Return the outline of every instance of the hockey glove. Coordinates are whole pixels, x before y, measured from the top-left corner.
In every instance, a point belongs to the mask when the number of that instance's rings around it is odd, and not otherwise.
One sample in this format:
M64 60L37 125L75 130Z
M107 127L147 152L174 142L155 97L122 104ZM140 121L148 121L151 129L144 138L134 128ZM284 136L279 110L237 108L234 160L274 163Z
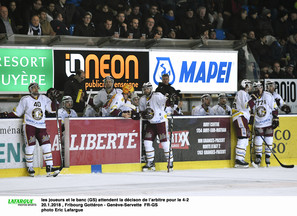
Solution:
M278 127L279 125L279 118L278 117L274 117L272 121L272 128L274 129Z
M281 107L281 110L287 114L288 114L292 111L291 110L290 106L289 106L285 104Z
M132 110L131 118L134 120L139 120L140 119L140 115L139 112L138 112L134 110Z
M8 118L8 113L6 112L2 112L4 113L0 113L0 118Z
M154 117L154 113L153 109L149 108L148 108L143 112L142 113L142 118L149 120L153 118Z

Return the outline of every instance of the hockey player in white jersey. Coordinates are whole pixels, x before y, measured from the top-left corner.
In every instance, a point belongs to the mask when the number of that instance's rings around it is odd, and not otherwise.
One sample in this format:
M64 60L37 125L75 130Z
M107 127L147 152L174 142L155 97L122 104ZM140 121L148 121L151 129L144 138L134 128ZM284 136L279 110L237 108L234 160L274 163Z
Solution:
M95 107L96 108L100 110L102 116L109 116L109 113L105 110L104 105L105 107L107 103L115 94L123 92L121 91L123 90L116 88L114 88L114 78L111 76L107 76L104 80L104 88L99 91L96 97L93 98L93 104Z
M116 94L109 100L104 108L108 114L108 116L117 117L131 118L132 110L136 108L133 104L132 106L131 99L132 93L134 93L134 88L131 84L125 83L122 89L122 92Z
M2 117L14 118L23 116L24 120L23 123L24 135L25 145L26 143L25 152L25 157L28 174L31 176L34 176L35 172L33 168L33 156L36 143L36 139L43 150L43 157L46 164L46 171L49 176L52 172L59 173L59 168L53 167L53 160L51 148L50 139L48 135L46 130L45 115L45 111L48 111L50 113L54 113L56 109L55 108L55 102L52 102L47 96L39 94L39 87L38 83L31 83L28 88L30 93L30 95L22 97L19 103L13 112L1 114L0 115Z
M230 106L227 103L227 97L225 93L220 93L218 99L218 104L213 107L213 108L215 115L230 115L232 114L232 110Z
M279 109L287 114L288 114L292 111L291 110L290 106L289 106L285 103L283 99L279 94L275 92L275 82L273 81L268 80L267 82L266 80L266 91L270 92L272 94Z
M241 167L246 168L250 167L249 166L249 162L248 164L245 160L246 153L246 149L248 145L250 135L250 131L248 125L248 123L250 119L250 111L252 107L253 109L254 104L253 100L257 99L255 98L252 99L249 93L252 89L252 84L250 80L244 79L246 80L242 80L240 86L241 90L239 90L236 94L234 101L232 105L232 118L234 125L236 129L237 139L237 143L235 153L236 154L235 159L235 168Z
M209 94L205 94L201 96L201 100L202 104L197 106L193 109L192 110L192 115L195 116L199 116L214 115L214 111L212 107L210 107L211 101L211 96Z
M159 92L153 92L151 83L148 82L143 84L142 90L144 95L140 99L139 103L139 107L141 114L143 118L148 120L144 138L144 144L147 160L147 164L143 167L143 171L151 170L154 171L155 169L155 165L154 160L155 154L153 144L153 142L158 134L161 144L163 148L165 156L167 160L170 159L169 168L171 171L173 168L173 156L172 151L170 148L170 144L168 138L168 124L167 117L165 111L165 106L167 98L166 96Z
M58 117L62 119L62 124L64 124L65 117L66 118L72 117L76 117L78 116L75 110L71 108L73 107L73 101L71 96L63 96L62 101L62 109L61 107L58 111Z
M256 157L254 163L258 166L260 166L262 155L262 144L264 139L269 148L265 144L265 161L267 166L271 165L270 164L270 159L271 153L270 149L272 149L273 139L273 130L279 126L278 112L277 105L275 101L273 96L268 92L263 90L263 86L261 82L255 82L254 85L255 92L254 95L258 98L254 101L255 105L253 108L253 112L255 115L254 123L255 129L255 151Z

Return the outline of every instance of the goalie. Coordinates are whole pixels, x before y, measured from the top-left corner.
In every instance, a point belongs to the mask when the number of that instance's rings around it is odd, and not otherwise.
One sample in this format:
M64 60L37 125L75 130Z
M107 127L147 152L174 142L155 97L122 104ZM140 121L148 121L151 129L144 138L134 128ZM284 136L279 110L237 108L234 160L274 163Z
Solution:
M150 170L155 171L155 165L154 160L155 154L153 144L153 142L158 134L159 139L164 151L164 154L167 160L170 158L169 169L172 170L173 168L173 156L172 151L170 148L170 144L168 138L168 123L165 110L165 105L167 100L166 96L159 92L153 92L152 88L152 84L148 82L143 84L142 90L144 95L140 99L139 103L139 107L141 114L142 118L147 119L148 121L145 133L144 140L144 144L147 160L147 164L142 168L144 172Z

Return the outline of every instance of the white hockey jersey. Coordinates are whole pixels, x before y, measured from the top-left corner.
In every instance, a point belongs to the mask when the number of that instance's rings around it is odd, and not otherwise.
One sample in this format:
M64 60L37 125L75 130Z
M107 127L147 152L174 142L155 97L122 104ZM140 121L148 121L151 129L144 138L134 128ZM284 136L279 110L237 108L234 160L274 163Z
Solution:
M178 105L174 104L174 107L168 106L166 106L165 111L167 115L168 116L177 113L177 115L183 115L182 111L179 107L178 109Z
M120 112L127 111L132 111L132 108L130 107L132 104L130 99L125 100L123 94L121 93L116 93L118 94L114 95L106 105L106 106L103 107L102 111L102 115L106 117L107 116L111 116L111 114L114 110L118 109L122 111ZM104 109L104 113L103 111Z
M77 117L77 114L75 110L71 109L70 108L70 113L67 112L64 108L60 108L58 111L58 117L62 119L62 124L64 124L65 118L73 117Z
M24 115L24 124L27 124L33 126L37 128L46 128L45 119L45 111L47 111L50 113L54 113L56 112L52 110L51 105L52 102L47 96L43 95L39 95L37 99L33 98L31 95L27 95L22 97L14 112L13 112L16 116L20 117Z
M255 101L255 105L253 109L255 116L255 127L260 128L267 127L272 125L272 121L273 117L272 115L272 111L277 110L277 106L273 96L272 97L271 93L264 91L261 97L259 98Z
M251 98L249 94L245 91L243 90L241 90L237 92L233 103L232 106L232 118L234 122L238 117L243 116L249 121L250 117L250 108L248 104L248 102Z
M122 90L120 89L115 88L108 94L104 88L100 90L97 95L93 98L93 102L95 106L100 107L101 107L105 106L108 101L112 98L112 96L118 93L122 93Z
M272 93L274 94L272 94L276 102L276 100L279 100L279 104L280 103L278 107L279 109L284 105L286 104L283 99L278 93L274 92Z
M230 115L232 114L232 110L230 106L226 104L225 107L222 106L218 104L213 107L214 113L216 115Z
M207 111L201 106L203 105L199 105L197 106L193 109L192 110L192 115L195 116L203 116L210 115L214 115L214 111L212 107L209 106L207 110Z
M165 106L167 98L161 93L159 92L153 92L150 97L148 97L145 95L142 96L139 101L139 109L140 111L144 111L148 108L150 108L154 110L154 116L152 119L148 120L150 123L155 124L165 122L167 121L167 116L165 110Z
M88 105L87 106L85 110L84 109L83 117L97 117L101 116L101 113L99 109L97 110L95 110L92 106Z

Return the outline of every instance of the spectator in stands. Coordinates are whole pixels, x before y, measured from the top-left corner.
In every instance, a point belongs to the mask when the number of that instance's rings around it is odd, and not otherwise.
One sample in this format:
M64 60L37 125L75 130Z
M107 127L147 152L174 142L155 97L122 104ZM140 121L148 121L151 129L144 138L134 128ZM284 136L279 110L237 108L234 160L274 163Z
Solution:
M140 39L141 35L141 31L139 25L139 20L137 18L133 18L131 22L130 27L128 29L128 38L131 39Z
M13 20L15 21L16 28L18 31L23 28L23 22L20 9L16 2L16 1L11 0L13 1L10 1L8 10L9 12L9 17Z
M100 4L98 7L98 11L97 9L95 10L94 11L93 21L96 27L104 23L107 19L109 20L113 20L113 14L108 5L109 4L104 4L101 6Z
M156 29L156 33L154 39L159 39L164 37L163 34L163 30L161 26L157 26Z
M269 60L270 61L266 61L267 63L272 64L273 64L274 61L280 61L282 56L282 48L281 46L275 37L270 35L266 35L263 40L266 46L267 45L268 47L267 56Z
M40 9L40 16L39 14L40 19L40 23L42 31L42 35L49 35L53 36L56 35L56 34L52 28L50 22L47 21L47 13L45 9Z
M42 35L42 31L40 23L40 19L38 15L33 15L31 19L31 23L30 21L29 26L27 30L27 35L40 35L38 36Z
M202 104L197 106L193 108L192 113L193 116L199 116L214 115L214 111L212 107L210 106L211 102L211 96L209 94L205 94L201 96L201 100Z
M283 79L284 77L284 72L281 68L280 62L277 61L273 63L273 67L272 68L273 70L271 74L270 73L270 78L275 79Z
M168 32L167 38L176 39L176 33L174 29L170 29L169 34Z
M14 34L18 33L18 32L13 19L9 18L8 14L8 10L7 7L3 6L0 6L0 33L6 33L8 35Z
M196 29L198 36L198 38L200 38L199 36L204 34L205 31L213 28L213 26L208 16L208 14L206 10L206 7L202 6L201 6L197 8L196 13Z
M64 96L71 96L74 104L73 105L73 109L78 113L82 113L85 107L85 102L87 99L87 95L84 87L85 73L83 70L76 70L76 74L69 77L69 78L65 84L64 89Z
M46 9L47 13L47 21L52 22L50 21L54 20L55 16L57 13L57 11L55 7L55 3L53 1L49 1L51 2L48 2Z
M166 29L168 28L165 23L162 16L159 11L158 9L158 5L155 3L151 3L150 7L148 11L149 12L144 15L144 21L146 21L149 17L153 18L155 22L155 26L161 26L164 30L165 28L165 32L169 31Z
M24 24L28 26L27 24L32 20L30 19L34 16L32 15L39 15L39 11L42 7L42 5L43 5L41 0L34 0L32 6L28 8L30 9L25 10L24 15Z
M288 64L290 65L287 65L284 75L284 78L287 79L296 79L296 74L294 72L294 65L292 64Z
M128 34L128 27L126 23L125 22L125 16L124 12L119 12L116 17L116 19L114 27L115 32L118 32L120 38L127 38Z
M287 45L287 51L289 54L290 61L295 62L296 64L297 60L297 32L294 34L289 36L289 39Z
M125 17L126 21L126 23L130 23L132 20L131 21L130 16L132 12L132 7L128 5L127 5L124 10Z
M264 8L261 15L260 15L257 26L257 30L260 32L257 34L262 35L274 35L273 27L272 26L271 15L271 11L269 9L265 8Z
M95 27L93 23L91 22L92 18L92 14L90 12L86 12L82 20L83 20L83 22L78 24L75 26L73 35L76 36L81 36L94 37L95 35Z
M222 29L223 25L223 10L224 12L223 4L223 0L213 0L211 1L206 1L206 11L208 11L208 13L209 19L212 24L213 28L220 29Z
M244 33L248 34L247 33L252 30L252 26L250 22L249 21L248 17L248 13L246 9L244 8L243 7L240 11L239 15L234 18L232 24L231 31L234 36L235 36L235 39L240 39L242 34Z
M295 10L291 10L289 14L288 24L289 32L290 35L293 34L297 33L297 9L293 9Z
M143 29L142 34L145 34L145 38L147 39L151 39L155 37L156 31L155 26L155 22L153 18L147 18L146 23Z
M74 23L73 19L76 11L76 8L74 4L66 4L66 0L58 0L55 5L57 12L61 13L63 17L63 21L66 25L67 28L69 28L71 24L75 24Z
M276 38L288 38L289 36L289 30L288 15L288 11L285 9L283 9L283 10L279 12L279 16L275 23L273 25Z
M142 21L142 14L140 12L140 6L139 4L135 4L132 9L132 11L128 19L130 20L137 19L139 20L140 26L143 22Z
M167 9L169 10L167 11L166 12L163 16L164 21L167 27L167 32L164 32L165 35L169 33L169 31L176 29L176 30L180 29L180 26L178 26L176 21L173 9L169 8L171 9Z
M258 19L258 11L256 9L252 8L248 11L248 20L251 27L251 30L249 31L255 31L253 32L258 33L257 27Z
M180 34L177 35L178 38L183 39L191 39L195 38L196 34L196 23L193 10L192 8L187 8L185 15L185 16L181 21L181 27Z
M108 37L113 36L115 31L114 30L113 26L112 22L113 23L112 19L106 19L102 25L102 23L97 26L95 31L95 35L101 37Z
M54 18L55 19L50 22L50 23L53 29L53 30L56 34L57 35L68 35L70 34L68 28L67 28L65 23L63 22L63 18L62 14L58 12L58 13L55 14Z
M209 34L209 39L216 40L217 39L216 34L216 33L215 29L210 29Z

